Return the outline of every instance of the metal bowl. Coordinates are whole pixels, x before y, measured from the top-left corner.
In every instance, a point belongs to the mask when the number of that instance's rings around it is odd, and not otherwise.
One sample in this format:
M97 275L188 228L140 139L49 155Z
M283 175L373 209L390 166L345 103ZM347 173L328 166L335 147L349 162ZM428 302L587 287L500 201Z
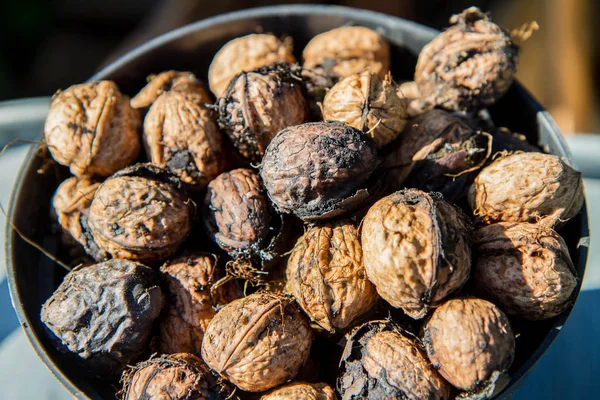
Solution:
M436 35L437 31L412 22L378 13L336 6L298 5L287 5L239 11L200 21L165 34L128 53L93 76L91 80L108 79L115 80L125 94L134 95L143 86L147 75L168 69L189 70L201 77L206 77L209 65L216 51L232 38L255 32L259 28L280 35L286 34L294 38L296 57L300 59L302 49L312 37L322 32L347 24L357 24L376 29L388 40L392 48L392 73L396 80L411 80L419 50ZM39 317L41 306L63 279L64 271L28 244L7 226L6 247L9 285L13 304L19 319L31 343L44 363L73 395L80 398L114 398L114 386L88 378L70 364L50 343ZM50 208L51 196L61 180L67 176L67 171L33 148L23 164L12 195L9 217L23 233L52 253L58 252L57 235L51 231ZM548 114L523 87L516 82L509 91L489 112L497 125L525 134L530 142L546 146L547 150L571 161L571 156L559 131ZM555 338L570 313L570 308L557 317L541 322L513 322L513 329L520 334L517 340L517 355L506 380L499 385L496 398L510 398L524 378ZM578 284L573 297L578 295L586 264L588 235L588 215L585 205L580 214L569 222L560 232L566 240L578 274Z

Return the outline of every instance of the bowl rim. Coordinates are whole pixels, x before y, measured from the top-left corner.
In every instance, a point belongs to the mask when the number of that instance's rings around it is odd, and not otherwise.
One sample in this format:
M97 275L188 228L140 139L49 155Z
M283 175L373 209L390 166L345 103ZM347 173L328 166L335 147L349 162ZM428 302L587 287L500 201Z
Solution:
M256 17L262 18L309 15L340 16L350 19L354 18L394 29L394 25L401 23L405 26L411 26L415 31L427 36L436 36L439 31L413 21L379 12L344 6L316 4L299 4L287 5L283 4L238 10L202 19L159 35L122 55L117 59L96 71L87 81L94 81L104 79L137 58L159 47L200 30L224 23ZM11 193L5 227L5 258L10 296L12 305L31 345L48 370L53 374L75 398L89 399L54 362L43 347L39 337L30 325L30 321L25 312L16 280L15 267L13 263L13 241L16 235L11 226L17 206L17 199L21 191L23 178L29 170L37 147L32 147L27 153L19 169ZM510 378L511 383L507 385L493 397L497 399L512 396L555 339L571 312L581 289L581 281L572 295L573 305L558 316L550 331L538 347L527 360ZM539 126L545 126L557 142L559 149L570 164L574 165L572 156L564 138L550 115L522 85L515 80L514 84L536 113ZM589 246L589 225L587 196L581 211L582 223L580 229L581 240L577 247L580 253L577 270L584 273L587 265Z

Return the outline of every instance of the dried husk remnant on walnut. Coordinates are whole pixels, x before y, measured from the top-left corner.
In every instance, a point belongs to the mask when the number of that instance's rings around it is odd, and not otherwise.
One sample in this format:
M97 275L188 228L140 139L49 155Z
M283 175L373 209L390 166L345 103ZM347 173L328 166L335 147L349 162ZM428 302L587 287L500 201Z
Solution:
M323 104L323 120L334 120L344 122L362 131L371 137L379 148L383 147L398 137L404 128L408 119L405 102L396 93L396 85L392 82L389 74L383 79L368 70L346 77L332 87L325 97Z
M218 97L222 97L225 93L230 82L235 76L245 71L251 71L270 64L280 62L291 64L296 61L292 53L292 43L290 37L282 40L275 36L270 34L253 34L236 38L224 45L214 57L209 69L208 75L210 90Z
M474 298L449 300L435 310L431 318L424 327L424 343L430 360L444 378L456 387L472 394L477 394L484 398L491 396L498 376L509 368L514 358L515 346L514 336L507 318L499 308L487 301Z
M178 400L233 399L230 388L220 384L216 378L211 373L200 358L194 355L186 353L155 356L147 360L139 363L123 373L121 380L123 387L119 394L121 400L144 400L148 399L163 400Z
M340 373L337 384L343 400L374 399L422 399L441 400L450 398L450 387L431 365L418 339L408 333L392 322L383 320L368 322L354 329L349 335L340 364Z
M469 220L461 211L445 201L439 194L433 193L428 194L413 188L395 193L380 200L371 207L363 221L361 235L364 263L369 280L374 283L380 296L394 307L400 308L411 317L417 319L423 318L429 310L451 293L459 289L469 277L471 260L470 243L471 226Z
M261 396L260 400L337 400L337 397L333 389L327 383L309 383L299 382L286 385Z
M230 303L220 310L209 324L202 343L202 357L209 367L243 390L254 392L267 390L291 380L297 373L300 367L308 359L312 338L311 331L307 320L292 297L259 292Z
M399 190L405 187L413 187L426 191L436 191L442 193L447 200L454 201L465 195L477 172L490 157L493 139L489 134L477 131L460 118L442 110L435 109L410 120L402 134L392 146L384 162L387 188L392 191Z
M581 209L584 199L583 186L581 173L573 169L558 156L533 152L511 154L498 158L479 173L469 191L469 202L475 214L485 223L501 221L512 222L535 222L542 217L550 224L574 217Z
M539 320L553 317L561 313L570 303L571 295L577 284L574 265L572 264L566 244L557 232L541 224L521 223L496 223L475 231L474 238L475 251L477 255L473 268L474 285L479 294L492 301L508 314L530 320Z
M204 333L209 323L217 312L217 308L226 304L242 296L241 289L232 282L226 283L218 287L214 286L224 274L220 267L216 256L207 252L193 255L187 255L166 263L160 268L161 278L164 283L166 302L159 321L159 350L163 353L186 353L199 354Z
M334 222L311 226L298 241L291 253L287 265L287 281L288 289L311 319L324 329L332 333L336 330L348 327L355 318L367 311L374 305L378 298L375 288L367 278L363 263L362 250L357 230L349 221Z
M162 304L162 294L160 288L155 285L155 272L146 266L125 260L111 260L106 262L89 266L76 267L66 277L50 298L44 303L41 313L41 320L53 334L53 339L60 342L59 348L71 352L85 369L101 378L110 378L121 373L124 367L141 356L146 350L153 322L159 315Z
M198 79L190 72L167 71L155 76L150 76L148 85L130 102L135 107L150 107L144 119L144 132L143 139L148 158L152 164L170 171L192 187L203 188L223 170L225 162L223 138L216 121L216 114L205 105L213 102Z
M450 22L452 26L440 34L424 47L419 55L415 75L415 81L419 86L421 94L421 108L428 109L436 106L457 111L482 109L489 106L506 93L513 81L518 61L518 48L514 43L509 33L491 21L488 16L475 7L471 7L458 14L451 17Z
M303 84L298 65L290 66L283 63L277 63L248 72L241 73L232 79L224 95L218 100L219 118L219 125L230 137L234 145L243 156L254 161L260 161L266 148L274 136L281 130L289 126L309 122L309 111L302 86Z
M304 220L310 220L333 217L358 206L369 196L368 182L371 176L380 163L375 144L368 136L344 123L336 122L319 122L304 124L286 128L275 137L267 149L261 165L260 173L270 198L280 212L292 213Z
M146 262L158 262L175 253L190 231L195 210L195 204L183 194L177 178L158 167L146 164L139 164L119 172L108 179L98 188L90 207L87 221L97 249L85 249L97 259L110 257L117 258L124 258Z
M44 129L45 140L53 158L62 165L69 166L72 174L78 176L88 175L107 176L133 163L138 157L141 146L139 131L141 120L139 113L130 106L128 97L122 94L116 84L111 81L100 81L74 85L53 95Z

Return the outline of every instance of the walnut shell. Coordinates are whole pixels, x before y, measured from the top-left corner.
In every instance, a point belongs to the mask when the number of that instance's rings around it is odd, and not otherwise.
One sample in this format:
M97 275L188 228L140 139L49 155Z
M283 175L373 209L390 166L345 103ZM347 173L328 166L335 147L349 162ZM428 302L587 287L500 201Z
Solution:
M512 84L516 71L518 59L518 48L513 42L509 33L491 21L488 16L475 7L470 7L459 14L452 16L450 20L452 26L440 34L424 47L419 55L415 73L415 81L418 85L422 96L420 100L421 108L428 109L436 106L457 111L481 109L493 105L497 99L503 96Z
M202 189L225 168L224 145L222 135L219 130L214 112L205 105L212 102L210 97L195 76L188 72L167 71L151 78L149 84L130 102L138 106L151 105L144 120L144 132L143 139L148 158L152 164L168 170L179 177L182 181L198 189Z
M288 260L286 273L288 289L311 319L324 329L332 333L336 330L348 327L354 319L370 309L378 299L375 288L367 278L363 263L362 250L358 233L355 227L347 221L340 221L333 223L327 223L310 227L298 241Z
M573 169L557 156L533 152L527 153L517 153L498 158L479 173L469 191L469 202L474 212L485 223L501 221L512 222L535 222L540 218L546 218L551 223L572 218L580 211L584 200L583 186L581 173Z
M379 149L397 138L403 130L407 120L406 104L396 95L396 87L389 74L383 80L377 75L368 71L348 76L333 86L324 98L323 107L323 120L335 120L347 123L369 135L374 141Z
M121 171L109 178L98 188L90 206L88 218L89 229L99 250L99 254L90 254L96 258L124 258L146 262L158 262L168 257L176 252L191 230L195 206L193 202L173 186L168 179L173 178L167 172L157 167L145 164Z
M221 309L209 324L202 343L202 357L209 367L243 390L254 392L267 390L291 380L297 373L300 367L308 359L312 338L308 322L292 297L260 292L232 302Z
M63 281L53 294L42 306L41 320L52 334L52 338L58 345L60 349L71 353L78 364L103 379L119 375L126 365L140 357L146 350L153 323L160 313L162 302L162 296L160 288L154 284L156 275L153 270L140 264L125 260L111 260L106 262L84 267L77 267L67 274Z
M337 400L337 396L331 387L325 383L292 383L274 390L260 397L260 400L333 400Z
M216 379L212 376L200 358L187 353L155 356L146 361L138 363L123 374L121 380L123 388L118 395L121 400L144 400L148 399L161 400L181 400L228 399L232 398L232 392L218 383Z
M358 26L344 26L317 35L307 44L303 51L303 69L323 71L323 75L332 77L336 80L361 72L366 69L383 79L389 71L390 63L390 52L389 45L382 36L369 28Z
M59 163L69 167L72 174L76 176L90 175L108 176L134 162L138 157L141 146L138 130L142 122L139 113L129 105L129 98L121 93L113 81L100 81L74 85L53 95L44 129L45 140L52 157Z
M424 340L429 358L442 376L457 388L473 393L479 393L489 397L493 393L495 382L501 373L505 372L511 365L514 357L515 347L515 340L508 319L500 309L490 302L474 298L449 300L435 310L431 318L424 327Z
M354 329L349 335L340 364L340 373L337 384L343 400L374 399L423 399L440 400L450 398L450 385L444 381L431 365L424 352L418 339L403 330L391 321L371 321Z
M268 200L259 175L250 169L237 169L232 171L223 173L209 184L204 204L204 220L207 231L220 247L234 257L241 255L256 255L268 245L267 241L270 231L271 218Z
M477 256L473 271L475 287L479 294L492 301L508 314L531 320L539 320L553 317L561 313L570 303L571 295L577 284L575 269L570 258L567 245L557 232L541 224L517 223L498 223L487 226L475 231L474 243Z
M218 97L222 97L225 93L230 82L235 76L244 71L251 71L260 67L278 62L282 62L291 64L296 61L292 53L292 45L291 40L281 40L275 36L270 34L252 34L246 36L235 38L224 45L216 54L209 68L208 77L210 90Z
M285 213L292 213L304 220L310 220L333 217L358 206L370 195L367 186L369 179L380 162L374 142L367 135L341 122L318 122L304 124L286 128L275 137L268 147L261 165L260 173L269 196L279 211Z
M411 317L417 319L423 318L431 308L435 306L451 293L459 290L469 277L471 257L469 238L471 231L471 225L466 216L457 208L448 203L437 193L428 194L418 190L409 189L397 192L380 200L371 207L363 220L361 237L364 263L369 280L374 283L380 296L394 307L400 308Z
M410 120L402 134L392 146L385 160L387 190L394 191L407 187L413 187L426 191L439 191L448 201L455 201L465 195L477 172L490 157L493 140L489 134L475 130L462 119L442 110L434 109Z
M57 189L52 199L52 203L60 224L64 231L71 235L71 237L79 242L85 243L85 230L81 222L82 213L89 208L97 188L101 185L88 177L79 178L75 177L71 177L62 182Z
M162 353L186 353L199 354L204 333L209 323L217 312L217 308L243 296L241 290L232 281L217 287L213 285L223 276L223 271L219 267L216 256L208 253L201 253L196 255L183 256L175 260L165 263L160 269L165 290L166 303L159 321L159 348Z
M282 63L278 63L259 68L253 71L241 73L232 79L225 94L218 100L219 118L219 125L230 137L234 145L243 156L254 161L260 161L269 143L278 132L286 127L307 122L310 118L307 104L302 86L302 82L297 65L291 67Z

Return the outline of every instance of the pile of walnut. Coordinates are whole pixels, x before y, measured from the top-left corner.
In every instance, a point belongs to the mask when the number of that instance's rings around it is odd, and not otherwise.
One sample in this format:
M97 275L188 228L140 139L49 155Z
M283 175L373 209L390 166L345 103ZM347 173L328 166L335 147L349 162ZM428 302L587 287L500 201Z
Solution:
M508 33L474 7L452 17L451 26L421 50L413 81L396 85L390 73L390 47L380 34L366 27L346 26L318 35L303 49L303 66L296 63L290 40L257 33L229 41L215 56L208 75L209 92L192 72L167 71L150 77L147 85L131 100L110 80L76 85L54 95L45 128L46 145L56 161L70 168L73 175L58 187L53 204L67 244L84 248L91 260L72 270L42 309L41 318L54 342L82 369L108 382L121 376L123 399L244 398L282 399L415 399L482 398L491 396L499 377L508 371L515 355L515 337L509 321L551 319L569 307L577 278L565 242L555 230L579 212L583 202L581 175L557 156L546 154L479 116L511 87L519 50Z

